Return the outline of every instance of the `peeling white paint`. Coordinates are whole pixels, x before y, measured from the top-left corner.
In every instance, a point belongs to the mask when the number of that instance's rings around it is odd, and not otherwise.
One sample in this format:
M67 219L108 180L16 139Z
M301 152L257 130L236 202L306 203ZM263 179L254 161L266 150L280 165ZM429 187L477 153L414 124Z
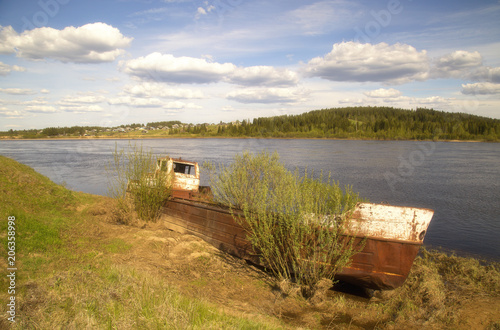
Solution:
M364 236L419 242L423 242L424 237L434 213L432 210L419 208L393 206L380 204L359 203L353 213L349 225L349 232L358 236Z

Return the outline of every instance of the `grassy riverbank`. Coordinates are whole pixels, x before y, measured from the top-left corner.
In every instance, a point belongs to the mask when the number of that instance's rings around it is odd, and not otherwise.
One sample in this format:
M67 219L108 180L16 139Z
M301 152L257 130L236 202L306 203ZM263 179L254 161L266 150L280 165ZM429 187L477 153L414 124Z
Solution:
M425 251L417 259L408 280L401 289L376 294L371 300L352 291L328 290L313 300L305 300L284 285L280 288L274 287L268 274L240 260L227 255L194 237L169 231L160 223L144 223L137 221L128 226L116 224L114 201L108 198L70 191L29 168L10 159L0 156L0 261L0 300L3 306L0 318L0 328L11 326L18 329L33 328L118 328L122 329L157 328L238 328L348 328L352 329L375 328L383 329L418 328L500 329L500 273L498 264L483 265L478 260ZM15 295L10 294L7 274L7 218L16 217L16 264ZM7 305L11 296L15 296L16 323L8 322Z

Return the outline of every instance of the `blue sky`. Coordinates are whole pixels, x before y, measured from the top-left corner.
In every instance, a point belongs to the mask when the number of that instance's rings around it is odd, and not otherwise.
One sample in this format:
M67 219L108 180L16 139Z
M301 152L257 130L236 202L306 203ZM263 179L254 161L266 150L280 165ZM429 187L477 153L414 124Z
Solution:
M212 123L286 114L296 114L316 109L362 105L399 107L407 109L422 107L500 118L500 1L429 1L419 0L347 1L169 0L109 0L97 1L57 0L0 0L0 130L81 125L117 126L121 124L171 120L193 123Z

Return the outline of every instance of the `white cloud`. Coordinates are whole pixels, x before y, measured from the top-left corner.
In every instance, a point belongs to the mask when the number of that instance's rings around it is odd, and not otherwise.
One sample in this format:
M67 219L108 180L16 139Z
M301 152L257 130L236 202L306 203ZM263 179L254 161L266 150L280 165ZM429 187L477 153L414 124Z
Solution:
M308 93L310 92L303 89L295 88L260 88L258 89L246 89L234 91L226 95L227 99L234 100L241 103L293 103L307 100Z
M98 22L78 27L69 26L61 30L48 27L41 27L18 34L10 26L6 27L0 27L0 44L4 44L0 49L0 53L16 53L18 57L34 60L39 60L47 58L58 60L62 62L91 63L109 62L113 61L120 55L124 53L123 48L130 46L132 39L123 36L118 29L107 24Z
M339 27L344 26L352 26L358 14L359 10L355 7L359 6L354 2L338 0L330 1L320 1L305 5L286 13L283 22L290 29L294 29L299 28L301 34L308 35L320 35Z
M221 111L226 112L233 112L237 110L233 107L229 105L230 106L225 106L221 108Z
M354 105L358 106L362 105L367 106L372 106L376 105L381 106L392 106L402 108L415 108L422 107L433 108L443 110L451 110L457 101L455 98L447 98L440 96L433 96L418 98L420 97L412 97L401 95L397 96L394 91L393 97L389 97L392 93L388 90L380 89L373 92L379 97L373 97L365 92L366 98L356 98L355 94L351 97L341 99L337 102L342 105L352 106ZM396 92L400 92L396 90Z
M162 7L158 8L154 8L146 10L136 12L130 15L129 16L129 17L146 16L154 15L159 14L164 14L169 12L169 8L165 7Z
M101 112L104 110L101 106L97 105L73 105L69 106L60 106L59 109L68 112L80 113L97 112Z
M293 86L298 83L298 77L296 73L288 69L279 69L269 66L238 67L231 63L222 63L213 62L212 58L206 55L202 58L184 57L175 57L170 54L153 53L141 58L121 62L121 67L124 72L144 80L149 81L172 83L196 83L200 84L205 83L225 82L247 86L269 86L278 87Z
M120 97L108 99L108 104L113 105L125 105L135 107L162 107L164 103L160 99L156 98L136 98L128 96L122 96L124 97Z
M165 102L157 98L151 97L146 98L126 96L114 98L108 100L108 104L113 105L121 105L134 107L141 108L161 108L169 110L176 110L189 108L194 109L200 109L201 107L192 103L187 103L179 101Z
M8 108L4 107L0 107L0 116L10 118L20 118L24 117L24 114L22 112L15 110L9 110Z
M251 66L253 67L238 68L230 75L227 78L228 82L246 86L267 86L280 87L293 86L298 83L298 77L296 73L287 69L279 69L269 66Z
M365 101L364 100L360 98L356 99L345 98L338 101L339 104L353 104L360 105L365 103Z
M13 95L26 95L35 94L38 93L34 90L30 89L12 88L0 88L0 92Z
M209 83L221 81L227 75L231 73L235 70L235 65L228 63L221 64L208 62L204 59L200 59L191 57L175 57L170 54L163 54L156 52L146 56L120 63L122 70L126 73L139 78L150 81L176 83Z
M59 112L56 108L52 106L40 105L30 105L25 108L25 110L29 112L40 113L54 113Z
M482 65L482 58L479 52L471 52L460 50L451 53L443 56L435 60L434 67L432 71L432 76L436 78L465 78L469 75L471 70L476 69Z
M14 29L10 26L2 27L0 24L0 54L9 54L14 53L15 49L11 41L18 37L18 35Z
M209 54L205 54L201 55L202 58L207 60L209 62L214 62L214 56Z
M168 102L163 105L163 108L166 109L184 109L188 108L193 109L200 109L203 107L194 104L192 103L186 103L179 101L175 101L171 102Z
M15 65L12 66L4 63L2 62L0 62L0 76L5 76L9 74L13 71L22 72L26 71L27 70L23 67L22 67Z
M401 92L393 88L386 89L382 88L376 90L365 92L364 93L365 95L372 98L396 98L401 96L402 94Z
M161 21L167 18L172 12L170 8L166 7L161 7L159 8L154 8L135 12L127 16L131 19L123 24L130 28L136 29L140 25L146 24L150 22Z
M323 57L317 57L310 60L305 67L305 75L311 77L320 77L324 79L335 81L366 82L371 81L371 82L394 83L399 84L417 80L426 80L429 75L429 60L425 51L418 52L414 47L399 43L392 45L381 43L375 45L352 42L341 42L333 45L332 51Z
M496 67L494 68L483 66L471 73L469 78L476 81L483 81L495 83L500 83L500 67Z
M104 109L97 104L104 102L106 99L102 96L98 95L94 95L94 93L87 93L87 95L75 96L67 96L57 102L57 105L59 105L59 109L68 112L81 113L98 112L102 112Z
M466 80L479 81L495 83L500 83L500 67L490 68L492 67L483 66L481 54L477 51L473 52L459 50L443 56L434 61L434 66L431 71L432 73L432 78L454 78ZM491 89L491 85L482 85L479 90ZM474 87L468 87L464 90L469 90Z
M487 95L500 94L500 83L480 82L480 83L462 84L462 94L471 95Z
M200 7L198 7L196 13L195 18L196 20L201 18L201 17L206 15L215 9L216 9L216 7L212 5L208 5L208 2L205 2L206 8Z
M176 99L199 99L205 97L201 91L196 91L189 89L174 88L170 88L164 84L160 83L143 82L143 83L135 85L128 85L124 87L124 92L133 96L138 97L154 97Z
M22 104L27 105L41 105L48 104L48 101L43 97L38 97L38 98L28 101L26 101L22 102Z
M440 108L451 106L451 102L455 99L449 98L445 98L441 96L429 96L431 97L421 98L409 98L409 104L412 104L417 106L417 107L421 106L425 107Z
M88 95L84 95L86 96L68 96L62 99L58 102L59 105L64 106L77 106L83 104L95 104L100 103L105 101L105 98L102 96Z

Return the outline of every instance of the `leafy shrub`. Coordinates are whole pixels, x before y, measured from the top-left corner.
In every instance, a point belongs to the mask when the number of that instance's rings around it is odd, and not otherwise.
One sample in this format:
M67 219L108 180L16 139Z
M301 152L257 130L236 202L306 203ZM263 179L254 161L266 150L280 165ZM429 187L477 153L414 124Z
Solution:
M290 172L280 161L277 153L270 155L266 151L255 156L247 152L235 157L233 163L228 166L219 165L218 171L213 164L204 164L209 170L211 187L215 201L231 208L243 211L244 217L237 216L235 211L234 216L247 230L247 236L255 251L259 253L263 264L269 268L279 281L286 279L293 280L311 294L317 282L323 278L333 279L334 275L349 264L353 255L358 251L359 247L353 245L355 240L345 234L344 229L348 216L359 200L359 196L348 187L343 191L330 175L326 179L322 173L318 178L314 178L314 173L305 172L302 177L297 170Z
M155 175L157 158L153 155L151 151L145 151L141 146L133 145L129 145L128 152L123 149L118 150L116 146L113 155L113 162L109 164L108 168L109 176L109 183L108 187L110 196L118 200L118 209L115 213L119 222L128 223L127 215L130 215L131 210L135 210L139 218L148 221L156 221L160 215L161 207L170 196L173 178L165 175Z

